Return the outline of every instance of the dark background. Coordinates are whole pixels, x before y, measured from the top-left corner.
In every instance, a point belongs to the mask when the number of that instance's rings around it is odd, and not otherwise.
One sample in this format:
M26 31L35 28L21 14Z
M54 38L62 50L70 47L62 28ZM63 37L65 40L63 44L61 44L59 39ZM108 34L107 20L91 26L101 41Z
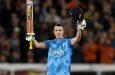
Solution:
M115 57L115 8L115 0L35 0L34 3L34 29L36 40L41 41L49 40L54 38L53 31L52 33L53 25L54 23L58 23L64 25L65 31L65 38L71 38L75 36L75 32L72 27L71 20L66 11L72 7L77 6L82 8L84 12L84 19L86 20L87 24L87 28L82 32L82 36L81 40L78 44L73 47L73 50L72 63L93 63L110 64L114 63ZM25 0L0 0L0 63L46 63L47 61L47 55L48 51L47 49L41 50L43 49L38 49L34 48L31 52L28 48L28 43L25 39L26 33L26 13L25 8L26 10Z

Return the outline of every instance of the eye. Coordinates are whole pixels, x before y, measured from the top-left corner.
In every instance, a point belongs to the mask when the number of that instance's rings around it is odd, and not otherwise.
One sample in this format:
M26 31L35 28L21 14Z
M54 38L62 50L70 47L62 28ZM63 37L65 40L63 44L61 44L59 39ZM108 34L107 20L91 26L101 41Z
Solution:
M59 31L62 31L60 28Z
M59 30L54 30L57 31Z

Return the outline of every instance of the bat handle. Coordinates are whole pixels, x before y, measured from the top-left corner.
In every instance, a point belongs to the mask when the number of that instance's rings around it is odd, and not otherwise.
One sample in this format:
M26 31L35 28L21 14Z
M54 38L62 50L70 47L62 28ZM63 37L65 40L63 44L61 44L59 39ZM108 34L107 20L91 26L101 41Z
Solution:
M29 49L32 50L33 48L32 44L32 40L30 41L29 42Z

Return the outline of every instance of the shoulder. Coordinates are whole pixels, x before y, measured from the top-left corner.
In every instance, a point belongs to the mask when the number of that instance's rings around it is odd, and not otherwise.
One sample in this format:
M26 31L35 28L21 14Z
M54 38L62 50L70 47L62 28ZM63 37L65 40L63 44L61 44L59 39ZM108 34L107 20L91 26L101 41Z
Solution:
M72 41L71 40L70 38L68 38L64 40L68 41Z
M55 39L51 40L47 40L43 42L47 45L49 45L53 42L55 42Z
M65 38L64 37L63 42L71 43L71 39Z
M46 44L49 44L53 41L51 40L47 40L43 42Z

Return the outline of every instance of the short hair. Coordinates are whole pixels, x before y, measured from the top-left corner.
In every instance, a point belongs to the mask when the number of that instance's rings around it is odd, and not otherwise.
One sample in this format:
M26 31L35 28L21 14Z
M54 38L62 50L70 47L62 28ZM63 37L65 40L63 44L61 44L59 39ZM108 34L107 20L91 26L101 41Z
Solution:
M57 26L65 27L61 24L54 24L54 25L53 29L56 25Z

